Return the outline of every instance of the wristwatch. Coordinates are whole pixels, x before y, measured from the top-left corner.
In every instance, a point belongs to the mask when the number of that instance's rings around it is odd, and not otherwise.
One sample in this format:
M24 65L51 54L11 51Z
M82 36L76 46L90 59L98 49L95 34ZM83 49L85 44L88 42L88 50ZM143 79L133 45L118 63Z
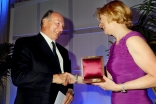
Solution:
M75 84L79 83L78 82L78 75L75 75Z

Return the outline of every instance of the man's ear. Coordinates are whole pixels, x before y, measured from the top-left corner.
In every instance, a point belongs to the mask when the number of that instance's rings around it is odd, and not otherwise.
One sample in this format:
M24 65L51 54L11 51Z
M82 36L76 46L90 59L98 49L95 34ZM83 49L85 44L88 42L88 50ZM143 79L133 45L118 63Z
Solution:
M46 26L48 22L48 21L45 17L42 21L43 26Z

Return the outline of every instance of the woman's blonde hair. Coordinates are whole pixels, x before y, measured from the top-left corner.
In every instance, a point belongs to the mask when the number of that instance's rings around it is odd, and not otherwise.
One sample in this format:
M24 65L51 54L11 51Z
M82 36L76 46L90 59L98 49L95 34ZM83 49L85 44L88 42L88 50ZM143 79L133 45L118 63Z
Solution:
M113 1L111 2L110 2L102 7L103 8L97 8L97 10L94 15L99 21L100 19L100 15L106 15L107 17L107 19L109 23L113 21L116 21L117 23L124 24L128 27L126 28L131 28L132 26L132 20L131 22L132 18L132 13L129 7L128 7L121 1Z

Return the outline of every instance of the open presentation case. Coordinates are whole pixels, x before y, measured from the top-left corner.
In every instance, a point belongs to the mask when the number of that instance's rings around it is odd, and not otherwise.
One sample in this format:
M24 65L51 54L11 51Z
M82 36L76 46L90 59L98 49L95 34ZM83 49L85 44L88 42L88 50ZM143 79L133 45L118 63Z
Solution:
M90 56L86 57L82 57L81 60L81 66L82 72L83 82L86 83L91 83L104 82L105 80L103 79L104 71L104 61L103 56Z

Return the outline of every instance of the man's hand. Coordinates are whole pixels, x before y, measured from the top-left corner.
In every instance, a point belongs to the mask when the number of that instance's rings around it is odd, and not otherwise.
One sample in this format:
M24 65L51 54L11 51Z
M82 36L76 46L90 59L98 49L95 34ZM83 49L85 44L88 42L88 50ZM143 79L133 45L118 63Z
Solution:
M61 74L57 74L53 75L53 82L51 83L63 84L61 85L67 86L68 83L70 79L69 78L67 73L63 73Z
M66 96L64 100L63 104L71 104L71 101L72 103L74 93L72 89L68 89L67 94L66 92Z

